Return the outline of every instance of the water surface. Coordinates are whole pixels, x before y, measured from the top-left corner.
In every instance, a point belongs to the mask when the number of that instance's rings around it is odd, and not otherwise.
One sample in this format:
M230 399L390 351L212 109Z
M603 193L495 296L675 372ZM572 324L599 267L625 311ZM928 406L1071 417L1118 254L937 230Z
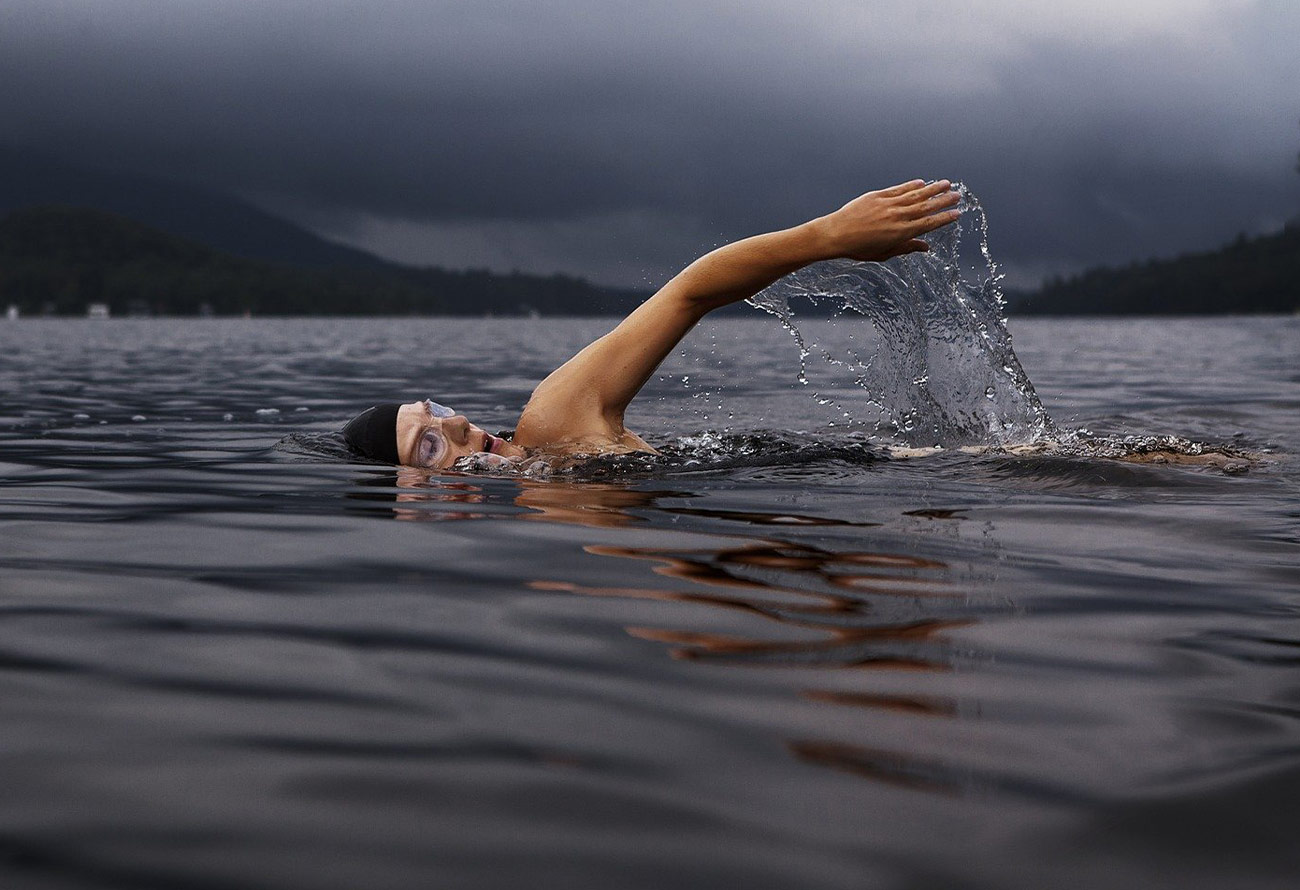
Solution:
M304 450L373 401L433 396L490 429L509 428L536 380L613 322L605 320L26 320L0 325L0 873L4 887L169 888L647 887L1294 887L1300 807L1300 321L1295 318L1012 322L1019 359L1058 426L1111 436L1169 434L1258 454L1246 473L1059 455L943 452L920 460L888 460L873 433L867 393L813 355L807 385L797 384L798 347L774 319L758 315L705 325L634 404L628 423L673 454L663 463L573 479L396 472ZM855 329L846 318L816 328L818 343L840 345Z

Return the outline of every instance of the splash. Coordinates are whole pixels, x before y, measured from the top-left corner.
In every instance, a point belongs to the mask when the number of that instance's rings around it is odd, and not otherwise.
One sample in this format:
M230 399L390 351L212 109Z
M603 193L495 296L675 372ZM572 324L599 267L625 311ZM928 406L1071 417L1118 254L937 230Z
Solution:
M458 459L451 469L457 473L577 482L622 482L696 474L767 469L806 471L814 467L822 477L841 469L865 467L890 457L883 449L853 436L814 437L803 433L772 431L741 433L706 431L658 442L658 452L580 453L561 455L538 453L522 459L488 461L497 455L474 454Z
M800 351L800 382L807 383L807 361L816 349L824 360L846 373L866 393L877 417L853 419L872 423L878 442L916 447L1025 444L1054 436L1057 432L1015 355L1006 322L998 269L988 249L987 217L977 197L959 182L961 220L927 237L931 250L876 263L841 260L818 263L785 277L749 300L750 304L776 316L797 341ZM870 350L822 347L810 340L795 322L790 299L800 296L834 308L836 324L869 325ZM963 236L969 231L978 237L978 257L963 255Z

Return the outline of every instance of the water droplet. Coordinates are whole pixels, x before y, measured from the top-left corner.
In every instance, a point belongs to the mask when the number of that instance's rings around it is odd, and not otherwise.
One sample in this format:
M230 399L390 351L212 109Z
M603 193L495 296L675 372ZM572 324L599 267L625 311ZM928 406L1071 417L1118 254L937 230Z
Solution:
M138 414L131 417L132 422L144 422L147 418L143 415Z
M984 393L986 397L991 400L995 398L996 392L993 386L989 386L985 389Z

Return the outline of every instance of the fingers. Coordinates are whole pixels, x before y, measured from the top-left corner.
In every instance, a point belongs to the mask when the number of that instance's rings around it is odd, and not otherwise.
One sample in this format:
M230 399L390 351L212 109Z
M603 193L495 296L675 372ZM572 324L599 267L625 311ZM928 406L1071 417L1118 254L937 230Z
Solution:
M949 194L956 195L959 200L960 194L952 189L952 183L946 179L942 179L917 189L903 196L906 203L910 203L926 201Z
M913 235L919 235L932 231L954 222L960 217L960 211L954 209L926 216L916 221L913 227Z
M916 179L893 186L879 191L878 194L886 197L897 197L920 188L925 185L924 180Z
M958 204L961 199L960 193L954 190L948 190L932 197L919 204L913 205L913 211L919 215L928 215Z

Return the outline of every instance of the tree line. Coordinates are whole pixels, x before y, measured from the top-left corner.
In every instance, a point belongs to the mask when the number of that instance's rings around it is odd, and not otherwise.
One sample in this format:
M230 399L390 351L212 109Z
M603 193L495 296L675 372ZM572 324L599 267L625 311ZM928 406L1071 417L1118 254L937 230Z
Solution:
M598 286L580 278L562 275L495 274L485 270L452 271L436 267L307 268L236 257L104 211L69 207L35 207L13 211L0 220L0 305L16 305L23 314L85 315L89 303L105 303L113 314L213 315L486 315L573 315L620 314L631 310L646 294Z

